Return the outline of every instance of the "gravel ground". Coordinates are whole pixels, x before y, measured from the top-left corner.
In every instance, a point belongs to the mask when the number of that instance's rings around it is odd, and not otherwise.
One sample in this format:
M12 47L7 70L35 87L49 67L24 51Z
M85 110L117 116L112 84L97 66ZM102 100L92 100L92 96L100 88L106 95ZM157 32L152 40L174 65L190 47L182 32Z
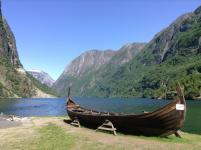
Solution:
M23 124L19 121L11 121L12 117L10 115L0 114L0 129L8 128L13 127L21 126Z

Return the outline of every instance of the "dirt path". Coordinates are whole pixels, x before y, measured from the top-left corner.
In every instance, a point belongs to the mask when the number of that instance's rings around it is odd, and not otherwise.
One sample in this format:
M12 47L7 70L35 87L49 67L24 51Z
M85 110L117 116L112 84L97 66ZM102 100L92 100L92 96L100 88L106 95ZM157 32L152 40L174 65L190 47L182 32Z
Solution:
M194 135L186 133L182 133L183 139L178 139L172 136L170 139L152 138L151 137L135 136L119 134L119 132L117 136L110 134L100 132L96 132L93 130L81 127L82 128L77 128L70 125L64 122L64 118L54 117L43 117L39 118L29 118L29 121L25 122L22 126L18 127L10 128L6 129L0 129L0 149L3 145L8 144L7 141L12 141L10 144L12 150L12 144L14 144L16 140L22 140L26 138L36 138L40 136L35 129L40 128L46 126L51 123L56 125L60 127L68 134L75 137L76 139L74 146L70 149L76 150L93 149L104 149L111 150L109 149L116 150L123 150L123 149L127 150L155 149L153 150L162 149L164 150L169 149L197 149L201 147L201 136L197 135Z

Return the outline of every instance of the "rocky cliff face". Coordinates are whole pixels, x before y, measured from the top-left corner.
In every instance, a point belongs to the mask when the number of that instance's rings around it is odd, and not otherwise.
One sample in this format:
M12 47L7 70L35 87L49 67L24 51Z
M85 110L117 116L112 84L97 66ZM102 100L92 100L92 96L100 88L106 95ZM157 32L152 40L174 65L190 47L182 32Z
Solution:
M118 65L122 65L130 61L134 57L143 49L146 44L147 43L131 43L124 45L124 46L117 51L116 51L114 56L110 61L109 63L112 64Z
M184 21L192 17L193 14L191 13L187 14L186 14L180 17L167 28L156 35L151 42L147 45L147 49L149 49L154 57L157 63L160 63L165 60L169 53L172 53L174 50L175 52L175 40L176 40L179 33L182 32L183 32L189 28L189 26L185 25L183 25Z
M0 34L1 32L0 39L0 57L7 57L10 61L15 67L22 67L22 66L19 59L17 50L16 45L15 37L14 37L13 33L10 28L6 20L2 15L2 13L0 13ZM0 10L1 12L1 7Z
M115 52L111 50L102 51L98 50L91 50L82 54L71 62L70 65L67 66L63 74L63 76L64 76L68 75L76 77L81 76L86 72L88 71L97 70L103 65L105 64L114 56Z
M53 85L55 81L51 78L49 74L43 71L39 70L28 70L27 72L32 75L32 76L38 80L43 84L47 85L48 87L52 87L52 85Z

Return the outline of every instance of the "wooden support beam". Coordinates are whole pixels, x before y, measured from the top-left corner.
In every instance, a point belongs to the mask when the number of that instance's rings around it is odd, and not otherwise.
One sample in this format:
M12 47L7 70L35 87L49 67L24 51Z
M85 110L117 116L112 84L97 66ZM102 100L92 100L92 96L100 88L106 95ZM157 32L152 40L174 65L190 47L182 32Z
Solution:
M80 124L78 119L74 119L70 124L77 127L80 127Z
M115 136L117 135L116 131L116 127L115 129L114 126L111 121L107 120L105 120L105 122L94 131L98 131L99 130L112 132Z
M175 133L174 133L176 137L181 138L181 136L177 130Z

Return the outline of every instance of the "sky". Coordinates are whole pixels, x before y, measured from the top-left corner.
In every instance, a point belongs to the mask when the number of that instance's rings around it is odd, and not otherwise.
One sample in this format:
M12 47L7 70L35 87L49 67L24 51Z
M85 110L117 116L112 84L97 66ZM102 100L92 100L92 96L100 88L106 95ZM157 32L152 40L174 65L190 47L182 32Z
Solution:
M185 13L194 11L197 7L201 5L201 0L2 0L2 10L15 36L20 59L25 69L37 69L42 70L48 73L56 80L61 74L69 63L75 58L85 51L93 49L98 49L102 50L109 49L117 50L127 43L138 42L149 42L155 34L163 29L173 22L176 18Z

